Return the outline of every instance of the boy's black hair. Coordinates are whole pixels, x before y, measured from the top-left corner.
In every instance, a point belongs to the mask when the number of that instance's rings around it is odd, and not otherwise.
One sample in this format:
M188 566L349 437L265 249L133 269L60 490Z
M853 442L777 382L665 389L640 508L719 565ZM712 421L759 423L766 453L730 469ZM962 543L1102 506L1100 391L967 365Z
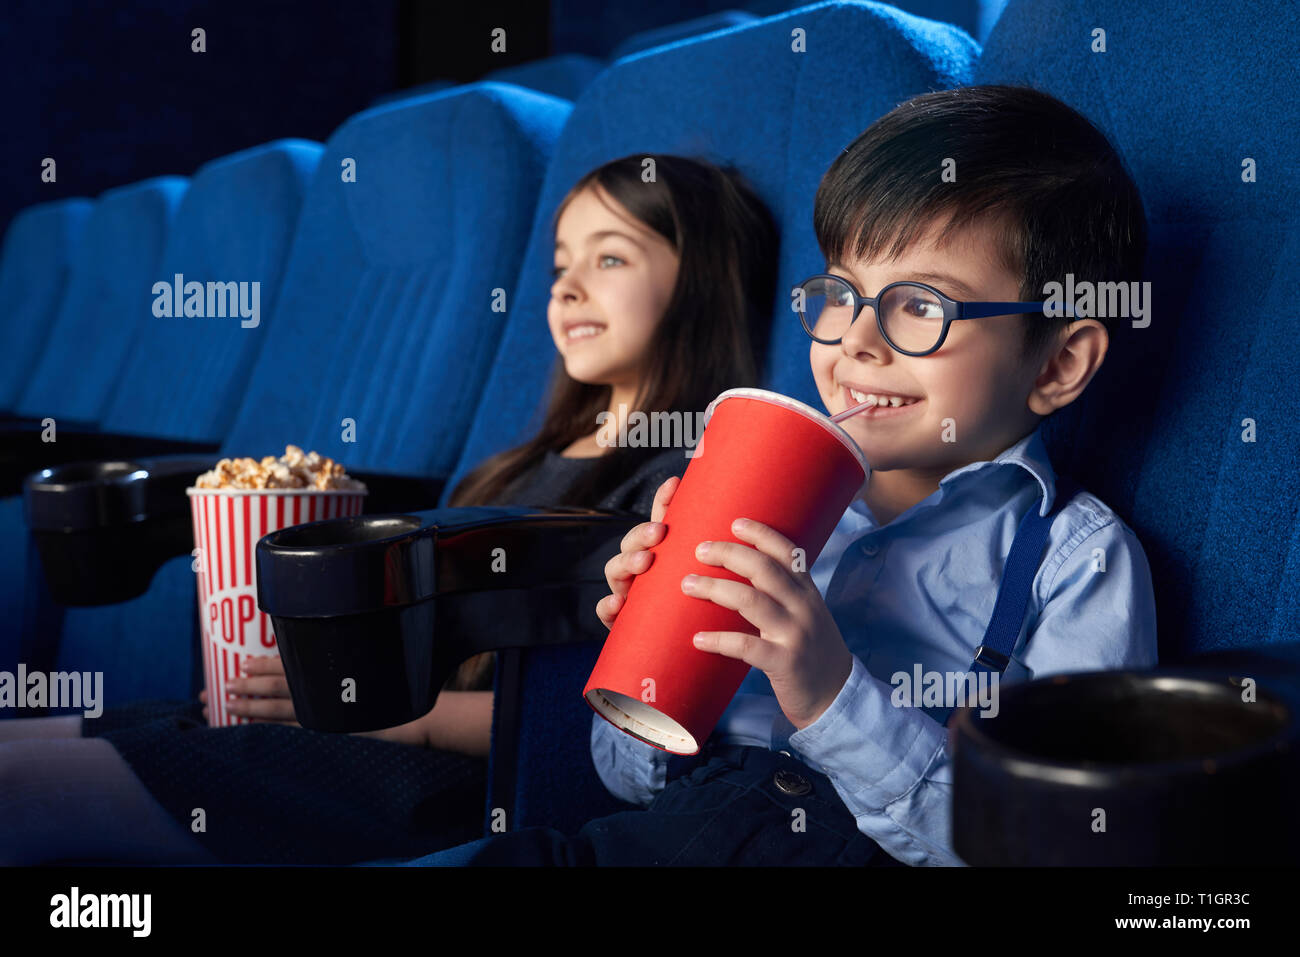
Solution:
M1138 189L1108 139L1078 112L1048 94L1025 87L987 85L933 92L909 99L875 122L839 155L821 181L815 200L814 229L827 262L897 257L939 217L951 216L939 239L944 242L952 231L989 215L1002 223L1001 260L1021 278L1020 299L1041 301L1045 282L1065 283L1067 273L1092 282L1135 281L1141 277L1146 248L1146 221ZM1069 319L1049 319L1039 313L1026 315L1022 360L1034 357ZM944 159L955 160L955 182L943 181ZM1115 319L1097 317L1113 336Z

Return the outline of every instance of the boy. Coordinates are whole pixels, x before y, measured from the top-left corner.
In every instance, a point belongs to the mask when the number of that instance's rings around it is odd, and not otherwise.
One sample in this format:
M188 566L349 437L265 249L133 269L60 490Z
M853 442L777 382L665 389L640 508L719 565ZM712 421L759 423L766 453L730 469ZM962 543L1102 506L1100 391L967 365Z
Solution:
M1081 395L1106 356L1109 319L1054 319L1026 312L1050 282L1138 280L1145 251L1145 222L1137 190L1107 140L1081 116L1050 96L1018 87L973 87L920 95L878 120L836 159L819 186L813 221L827 271L802 285L795 312L812 340L810 362L820 396L831 414L879 398L879 406L842 422L873 467L867 489L848 509L809 573L791 569L792 544L772 528L737 517L733 542L702 543L697 556L746 580L686 576L684 592L737 611L753 626L751 633L701 633L695 647L748 662L753 668L690 772L670 779L670 756L593 717L592 752L597 769L612 794L649 808L591 821L573 838L545 828L526 829L425 858L424 863L666 864L961 864L951 840L951 767L942 708L922 707L898 691L898 674L966 672L986 630L1016 527L1031 508L1046 516L1055 502L1056 478L1040 438L1040 421ZM1053 517L1030 593L1024 625L1001 680L1016 681L1058 672L1155 666L1155 609L1149 569L1137 537L1102 502L1083 492ZM661 485L650 522L630 530L606 571L612 593L596 606L603 623L612 625L634 576L649 567L678 478ZM1015 305L1021 313L958 321L955 302Z

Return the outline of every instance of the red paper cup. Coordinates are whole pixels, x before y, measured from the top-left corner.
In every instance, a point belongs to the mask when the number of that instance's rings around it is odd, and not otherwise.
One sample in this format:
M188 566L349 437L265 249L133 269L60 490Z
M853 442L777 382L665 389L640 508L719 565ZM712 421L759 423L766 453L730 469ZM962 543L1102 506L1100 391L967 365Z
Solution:
M226 706L226 682L243 674L243 663L248 657L278 655L270 618L257 607L255 545L262 536L292 525L361 514L365 490L270 489L211 489L191 487L186 492L190 498L195 539L195 564L209 725L214 727L249 723L248 719L228 713Z
M758 389L733 389L720 394L706 410L706 429L665 515L666 533L648 570L635 578L583 693L593 709L620 729L666 752L688 755L698 753L751 667L747 663L693 647L696 631L757 631L738 613L682 592L681 581L689 573L749 582L723 568L698 562L694 551L701 541L738 541L729 528L737 517L746 517L773 527L802 549L803 571L810 568L846 509L864 487L870 469L854 440L826 415L790 397Z

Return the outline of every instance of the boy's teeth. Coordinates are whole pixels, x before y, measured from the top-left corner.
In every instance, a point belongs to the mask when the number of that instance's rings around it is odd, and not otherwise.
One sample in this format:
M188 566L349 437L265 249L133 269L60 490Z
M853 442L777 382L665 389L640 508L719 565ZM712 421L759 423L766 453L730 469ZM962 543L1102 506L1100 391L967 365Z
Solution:
M913 404L917 399L907 399L897 396L879 396L874 394L864 393L850 387L848 390L856 403L860 404L869 401L872 405L896 407Z

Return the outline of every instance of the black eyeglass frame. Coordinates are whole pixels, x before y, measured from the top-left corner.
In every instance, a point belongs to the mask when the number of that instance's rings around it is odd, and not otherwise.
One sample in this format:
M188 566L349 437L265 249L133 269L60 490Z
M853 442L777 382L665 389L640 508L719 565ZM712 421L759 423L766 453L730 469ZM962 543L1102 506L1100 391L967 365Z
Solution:
M854 298L854 309L849 325L856 321L864 305L870 305L876 318L877 327L882 337L891 348L904 355L920 357L935 353L943 344L953 321L1040 312L1045 312L1045 306L1053 305L1066 309L1066 315L1072 315L1073 311L1063 304L1052 300L1040 301L975 301L965 302L952 299L928 284L915 281L900 281L888 284L874 297L862 296L851 282L843 277L829 274L815 274L796 286L795 291L803 291L809 282L819 279L828 279L842 284L849 289ZM917 287L935 296L944 311L943 325L937 343L929 349L921 352L902 349L892 341L885 330L879 307L880 302L889 290L900 286ZM817 337L809 327L806 311L795 308L792 301L792 307L798 314L805 333L817 343L835 345L842 342L842 336L829 340Z

